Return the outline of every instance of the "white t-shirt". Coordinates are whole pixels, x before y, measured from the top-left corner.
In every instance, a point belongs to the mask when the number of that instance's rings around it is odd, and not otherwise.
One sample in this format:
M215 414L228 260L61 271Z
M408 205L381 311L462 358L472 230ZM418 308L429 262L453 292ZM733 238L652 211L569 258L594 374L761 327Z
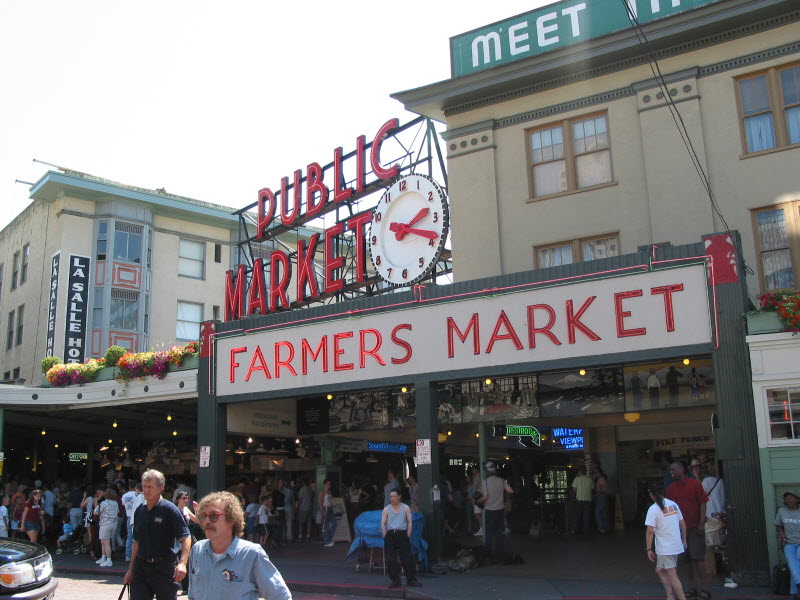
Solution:
M245 510L245 514L246 518L252 518L257 516L259 511L260 505L256 503L250 503Z
M659 555L677 555L684 552L679 523L683 518L681 511L676 503L665 498L663 512L655 502L648 510L645 521L645 525L654 528L655 540L655 552Z
M268 522L269 514L268 509L266 505L260 505L257 513L258 521L258 525L266 525Z
M725 505L724 494L724 482L711 475L702 480L702 486L709 498L709 500L706 505L706 516L710 517L715 513L719 513L724 512Z
M7 507L0 505L0 537L8 537L7 518L8 520L8 511Z
M132 527L134 523L134 516L137 508L141 505L145 503L145 498L143 493L138 492L133 499L131 504L130 521Z
M131 490L122 495L121 501L125 510L125 515L128 519L129 523L133 513L133 501L136 496L136 492L133 490Z

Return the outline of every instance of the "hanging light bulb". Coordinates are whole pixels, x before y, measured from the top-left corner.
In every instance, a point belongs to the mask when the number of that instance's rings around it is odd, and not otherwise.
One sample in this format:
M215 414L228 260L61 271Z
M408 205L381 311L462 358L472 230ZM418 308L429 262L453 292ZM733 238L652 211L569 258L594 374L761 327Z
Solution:
M300 439L298 438L295 439L295 444L298 445L301 443Z
M166 418L167 421L171 421L172 420L172 416L169 412Z
M173 430L172 434L173 436L177 436L177 431L175 430Z
M685 365L689 365L691 361L690 360L689 358L684 358L683 360L683 364Z
M108 444L110 445L113 441L112 439L108 439Z
M128 450L127 446L124 446L122 451L124 452L128 452Z
M488 378L484 380L486 385L491 385L492 383L492 379Z
M477 433L476 431L475 436L477 438L481 437L480 436L480 433Z
M333 395L331 394L329 394L326 396L327 400L331 400L333 399Z
M248 436L247 441L248 444L252 444L253 442L253 438Z
M402 387L401 390L402 393L406 393L407 391L407 387Z
M44 436L46 435L46 430L42 429L44 430L41 430L41 435Z
M113 428L117 428L118 426L118 424L116 420L115 420L112 425Z
M450 430L448 430L447 433L448 436L452 436L452 431Z
M579 371L579 375L583 376L586 375L586 370L584 369L580 369Z
M55 445L54 443L54 448L59 448L59 444L57 442Z

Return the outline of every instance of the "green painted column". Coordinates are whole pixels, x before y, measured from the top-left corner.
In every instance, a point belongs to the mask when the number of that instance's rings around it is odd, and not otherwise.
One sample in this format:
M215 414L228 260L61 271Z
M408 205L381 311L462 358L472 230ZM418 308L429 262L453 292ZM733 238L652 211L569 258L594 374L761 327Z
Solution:
M420 488L419 501L420 510L425 518L425 536L429 543L428 556L430 565L440 560L442 544L441 536L442 532L442 512L438 431L438 402L435 388L432 382L425 380L415 381L416 407L416 439L430 440L431 450L431 464L417 464L418 483Z
M0 408L0 451L5 457L4 440L4 409ZM5 475L6 477L5 469L4 460L0 465L0 480L5 481Z
M199 361L197 386L198 398L197 414L198 418L197 432L198 460L202 457L204 446L210 450L208 467L202 467L198 465L197 480L197 497L199 498L211 492L225 490L225 469L227 425L227 405L218 403L213 385L209 376L209 370L214 366L209 357L201 356Z
M332 485L335 496L343 494L341 483L340 468L335 465L335 456L337 444L337 438L323 437L316 438L320 446L320 466L316 467L315 472L316 483L318 492L322 491L324 480L328 478L332 479Z

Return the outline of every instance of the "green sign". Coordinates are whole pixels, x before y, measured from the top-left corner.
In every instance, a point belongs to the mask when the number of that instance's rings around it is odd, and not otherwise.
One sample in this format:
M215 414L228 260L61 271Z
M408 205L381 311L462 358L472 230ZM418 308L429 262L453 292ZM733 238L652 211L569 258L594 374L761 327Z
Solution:
M633 14L643 24L716 2L721 0L566 0L451 38L451 68L453 77L458 77L596 38L631 27L631 23L623 2L625 1Z
M535 427L522 425L496 425L494 428L494 436L518 437L521 444L527 447L537 446L541 446L541 439L540 432Z
M77 452L73 453L69 453L68 458L70 462L77 462L85 460L89 459L88 458L88 453L82 453Z

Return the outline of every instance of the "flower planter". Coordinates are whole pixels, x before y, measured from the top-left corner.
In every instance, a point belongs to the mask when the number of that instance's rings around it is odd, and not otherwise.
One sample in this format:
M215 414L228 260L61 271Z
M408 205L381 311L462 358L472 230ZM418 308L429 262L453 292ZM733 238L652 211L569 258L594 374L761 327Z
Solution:
M749 335L783 332L784 327L777 313L769 311L755 311L745 315L747 323L747 330Z
M196 369L199 367L199 355L195 354L194 355L187 357L183 362L181 366L171 365L170 370L178 371Z
M47 381L46 374L42 374L41 388L42 387L51 387L51 384Z
M100 369L94 381L108 381L113 380L118 373L117 367L105 367Z

